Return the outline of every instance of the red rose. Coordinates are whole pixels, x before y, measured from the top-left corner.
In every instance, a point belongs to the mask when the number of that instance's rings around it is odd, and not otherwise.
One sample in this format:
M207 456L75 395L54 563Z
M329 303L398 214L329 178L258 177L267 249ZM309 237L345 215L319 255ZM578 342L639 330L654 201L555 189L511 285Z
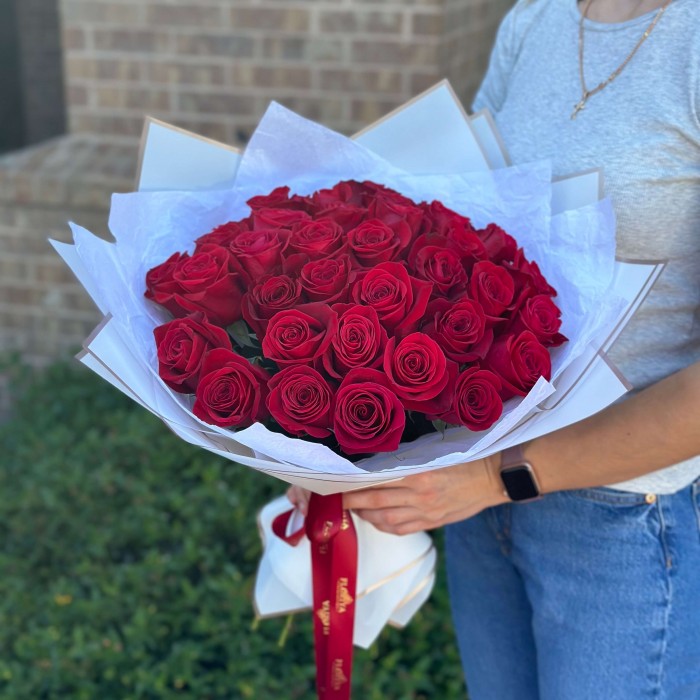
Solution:
M498 263L504 261L512 261L516 255L517 247L516 241L502 229L493 222L484 229L477 231L477 235L480 237L486 248L489 257L493 262Z
M288 246L285 251L286 255L303 254L307 256L310 261L338 255L347 247L343 229L340 225L329 219L322 219L302 223L296 226L290 236Z
M316 214L317 220L328 220L338 224L342 229L344 233L346 233L361 223L367 217L367 210L364 208L357 207L341 202L337 202L319 210Z
M420 236L413 245L408 257L408 266L418 278L432 282L434 286L433 290L434 294L446 297L459 294L465 290L467 281L467 276L459 254L453 250L446 247L446 238L434 234Z
M222 326L227 326L241 318L241 305L243 278L236 272L232 271L230 254L224 248L208 245L206 252L197 253L190 257L186 254L173 256L163 264L152 269L147 275L147 286L146 297L165 307L176 317L182 317L197 311L203 312L211 323Z
M503 408L503 402L499 394L502 384L498 376L487 370L472 367L466 370L459 375L455 389L454 399L450 412L439 417L446 422L463 425L474 431L482 431L488 429L500 418Z
M349 180L351 181L341 181L331 188L318 190L311 197L313 204L317 211L335 205L340 202L346 204L356 207L364 207L363 199L364 187L357 181Z
M356 454L393 451L398 449L405 425L405 412L400 400L389 386L386 376L381 371L362 368L351 370L341 384L335 397L333 430L341 449L347 454Z
M244 358L229 350L221 349L214 349L205 356L203 361L196 393L196 398L192 410L195 416L208 423L223 427L235 427L244 428L267 417L266 404L268 373L260 367L252 364Z
M195 243L196 245L195 252L201 252L202 248L211 245L227 248L232 241L242 232L250 229L249 220L245 219L237 222L228 222L215 228L210 232L196 239Z
M435 340L440 346L448 358L460 363L472 362L478 359L483 359L493 340L493 331L486 327L486 319L482 307L475 301L465 298L453 302L439 298L430 303L426 312L427 324L421 330Z
M527 260L522 249L518 249L510 269L514 270L514 276L522 278L518 280L518 287L525 288L531 293L544 294L551 296L556 296L557 292L546 280L542 274L536 262Z
M415 330L424 314L432 291L432 284L410 276L405 267L399 263L388 262L380 264L359 278L352 288L352 297L356 303L370 306L375 309L382 325L392 334L403 336Z
M465 230L474 231L470 219L461 215L447 207L439 201L434 201L429 204L425 203L421 204L424 214L423 233L435 233L445 236L452 231L459 230Z
M265 278L249 290L242 299L242 316L255 332L260 340L263 336L269 321L277 312L293 308L298 305L302 297L301 283L286 275L278 275Z
M279 365L310 364L326 352L337 330L338 316L328 305L321 303L312 303L299 306L295 309L279 312L270 320L262 344L263 355Z
M300 271L300 283L310 302L323 301L328 304L346 300L348 293L348 288L351 271L351 264L348 255L343 255L337 258L332 258L313 260L302 267Z
M294 435L308 434L316 438L323 438L329 436L332 423L332 405L333 393L328 383L319 372L308 366L292 366L284 369L269 380L268 387L270 392L266 403L271 415L283 429Z
M277 209L266 208L254 210L252 215L253 225L253 229L260 230L292 229L294 226L311 221L310 215L304 211L293 209Z
M448 410L452 403L454 384L459 369L457 363L447 359L443 351L435 341L424 333L412 333L396 344L396 338L390 338L385 349L383 367L390 385L401 399L406 410L432 414L438 414Z
M513 300L515 286L511 274L504 268L489 261L481 261L474 265L469 285L470 297L480 303L488 317L499 317Z
M486 249L483 243L473 230L464 228L456 228L449 231L446 238L446 244L448 248L455 251L460 257L465 270L470 273L475 263L481 260L486 260L488 256Z
M537 339L531 331L524 331L518 335L509 335L499 338L494 342L483 363L485 368L490 370L499 376L503 384L501 395L504 400L515 395L524 396L534 385L541 376L548 380L551 376L551 359L548 351Z
M525 300L508 332L512 334L518 334L524 330L530 330L545 347L555 347L560 345L568 339L558 332L561 325L561 312L548 295L540 294Z
M422 226L424 217L423 210L410 200L392 191L386 191L377 195L369 205L368 210L369 217L378 219L394 229L400 227L402 231L401 235L405 236L405 229L410 236L404 247L408 246L410 242L419 232Z
M363 181L360 185L362 191L363 201L366 206L370 206L376 199L382 199L389 203L399 207L417 207L415 202L397 191L380 184L369 181Z
M271 229L242 232L229 245L229 249L237 262L253 281L263 276L277 273L281 271L282 263L282 252L287 244L287 232Z
M159 365L158 374L170 388L181 393L193 393L196 388L203 358L208 351L217 348L232 349L230 338L224 330L207 322L203 314L197 313L191 316L171 321L154 329Z
M361 367L378 368L383 360L383 354L388 338L386 331L380 324L376 311L372 307L353 304L334 304L332 308L338 315L338 329L332 340L330 351L323 355L323 367L330 376L340 380L350 369Z
M172 296L179 287L173 280L173 274L178 265L184 260L189 258L188 253L175 253L165 261L149 270L146 275L146 290L143 296L167 308L174 316L184 316L179 306L171 302Z
M275 188L270 194L253 197L246 202L251 210L270 209L290 209L302 210L307 211L310 207L310 199L297 195L289 196L290 188L286 186Z
M381 263L397 260L411 242L412 236L411 230L405 222L400 221L391 226L378 219L368 219L347 233L350 251L360 267L369 268Z

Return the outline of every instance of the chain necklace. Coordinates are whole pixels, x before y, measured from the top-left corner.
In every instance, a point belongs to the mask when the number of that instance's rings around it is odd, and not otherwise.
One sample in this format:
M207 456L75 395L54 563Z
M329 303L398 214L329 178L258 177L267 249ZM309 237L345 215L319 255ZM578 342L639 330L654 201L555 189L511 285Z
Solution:
M575 119L577 115L585 106L588 99L593 95L601 91L614 80L624 69L650 34L661 18L672 0L667 0L654 17L652 21L633 49L619 66L606 79L590 90L587 89L584 76L584 25L592 0L587 0L584 10L580 17L578 49L579 49L579 69L581 88L581 100L575 105L570 119Z

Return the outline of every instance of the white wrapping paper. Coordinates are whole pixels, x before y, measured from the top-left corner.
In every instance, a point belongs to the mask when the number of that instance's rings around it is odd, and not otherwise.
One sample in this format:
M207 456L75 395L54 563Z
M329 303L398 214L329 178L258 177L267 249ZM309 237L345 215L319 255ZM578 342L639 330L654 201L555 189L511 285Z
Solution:
M615 261L614 217L609 202L598 198L596 174L553 183L548 162L489 170L489 163L502 166L508 162L492 123L483 113L471 125L447 84L441 84L351 140L272 104L243 154L152 120L148 124L138 192L113 196L109 224L115 243L102 240L72 224L75 246L52 242L106 317L84 344L81 361L160 418L183 440L317 493L336 493L478 458L585 418L619 398L629 388L602 355L657 276L660 266L631 266ZM246 200L283 184L302 195L346 179L374 180L419 201L436 199L468 217L479 227L494 221L512 234L559 292L563 329L570 341L553 352L553 380L540 380L527 397L507 401L502 418L488 431L476 434L463 427L425 436L391 454L381 454L354 464L325 447L271 432L259 423L237 433L203 423L191 413L191 398L171 391L158 376L153 328L169 319L167 313L144 298L146 272L177 251L192 250L194 239L223 222L247 216ZM399 538L381 533L366 523L356 521L360 538L360 575L358 603L355 642L367 647L386 622L404 623L428 595L433 582L434 553L425 534ZM272 516L287 506L285 499L271 503L260 516L266 547L255 594L260 615L280 613L310 605L308 542L292 548L268 534Z

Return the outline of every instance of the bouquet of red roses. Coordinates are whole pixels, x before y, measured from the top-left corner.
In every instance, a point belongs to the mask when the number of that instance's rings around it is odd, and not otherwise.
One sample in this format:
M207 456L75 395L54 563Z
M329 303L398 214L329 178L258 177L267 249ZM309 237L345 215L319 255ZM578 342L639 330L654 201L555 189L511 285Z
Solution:
M436 552L425 532L401 537L382 533L342 508L341 492L483 457L587 417L620 397L628 389L604 357L661 269L615 262L614 218L609 202L601 200L599 173L585 173L554 182L547 162L511 167L487 116L466 117L447 85L441 84L350 140L272 104L243 153L152 120L147 123L137 192L113 196L109 225L116 241L110 243L72 224L74 245L53 243L106 317L86 342L78 359L163 420L180 437L211 452L327 496L312 498L303 528L283 497L264 507L259 520L266 546L254 592L257 609L267 616L314 607L319 697L348 698L352 643L368 647L387 622L404 626L427 597L434 580Z
M173 391L194 395L193 413L208 424L241 429L259 421L295 437L314 438L347 455L394 451L400 443L450 423L478 431L486 430L501 416L504 399L527 393L540 377L551 379L549 348L562 344L560 311L551 298L557 294L509 234L494 224L477 230L467 218L435 201L417 203L394 190L372 182L345 181L307 196L290 195L288 186L249 200L250 214L241 220L224 223L197 239L193 253L176 253L147 273L145 296L167 309L176 319L154 328L160 376Z

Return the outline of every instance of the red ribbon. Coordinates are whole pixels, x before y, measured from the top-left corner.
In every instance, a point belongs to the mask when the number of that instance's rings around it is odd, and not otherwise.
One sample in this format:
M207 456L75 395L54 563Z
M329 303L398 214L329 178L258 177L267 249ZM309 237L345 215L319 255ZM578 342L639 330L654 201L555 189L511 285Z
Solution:
M272 529L275 534L293 546L297 544L305 532L311 543L311 557L313 588L314 634L315 639L317 696L319 700L349 700L351 687L353 635L357 576L357 537L352 518L342 505L342 494L322 496L312 493L304 527L288 536L286 529L293 511L285 512L273 520Z

